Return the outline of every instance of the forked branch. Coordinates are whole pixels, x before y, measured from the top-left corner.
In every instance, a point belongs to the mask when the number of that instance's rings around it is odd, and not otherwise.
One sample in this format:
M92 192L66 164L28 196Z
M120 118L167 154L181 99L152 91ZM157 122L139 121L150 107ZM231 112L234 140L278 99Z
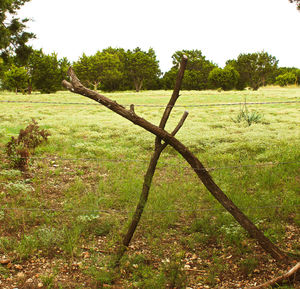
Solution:
M189 163L191 167L208 190L249 234L252 238L256 239L261 246L275 259L279 261L288 262L288 258L287 255L271 242L251 221L226 195L217 185L203 165L195 155L190 150L171 134L165 131L164 129L153 124L117 103L102 95L83 86L76 76L72 68L69 68L69 75L71 79L71 84L63 80L63 85L72 92L77 93L94 100L102 104L111 110L155 135L159 140L163 140L174 148L177 152L181 154L185 160Z
M146 173L144 177L144 181L141 195L134 214L130 224L128 228L127 232L123 238L122 243L119 247L115 258L114 267L118 267L121 259L129 245L132 238L139 223L145 207L147 202L153 177L156 169L157 163L162 152L166 147L168 143L161 144L161 140L156 136L154 151L151 157L149 165ZM181 85L188 57L184 56L181 62L181 67L177 76L174 90L168 106L166 107L161 120L160 127L163 129L170 115L172 109L176 101L179 96L179 92ZM183 125L188 115L188 112L184 112L183 116L171 134L174 137ZM129 109L134 113L134 107L132 104Z

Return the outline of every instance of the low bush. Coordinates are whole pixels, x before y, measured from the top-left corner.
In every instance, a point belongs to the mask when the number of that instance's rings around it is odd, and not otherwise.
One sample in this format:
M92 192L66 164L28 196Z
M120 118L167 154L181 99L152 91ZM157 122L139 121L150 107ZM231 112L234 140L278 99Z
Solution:
M24 171L28 169L30 158L37 146L38 146L42 143L47 140L50 134L47 130L40 129L38 124L33 118L32 121L25 129L21 129L19 133L18 138L12 137L10 141L6 144L6 153L13 167Z

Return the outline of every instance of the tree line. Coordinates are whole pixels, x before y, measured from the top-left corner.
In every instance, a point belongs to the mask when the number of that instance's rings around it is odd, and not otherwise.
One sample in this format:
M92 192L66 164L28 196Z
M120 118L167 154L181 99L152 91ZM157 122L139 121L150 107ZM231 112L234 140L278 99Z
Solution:
M248 87L254 90L266 85L278 85L283 86L300 83L300 69L292 67L278 67L278 59L264 51L253 53L241 54L235 59L228 60L224 68L219 67L204 56L200 50L189 50L177 51L172 55L173 65L169 71L162 73L154 50L143 51L139 48L127 51L121 48L113 48L109 47L89 56L84 54L72 64L76 73L84 85L95 90L112 91L133 90L138 91L142 90L173 89L182 56L186 55L189 59L181 89L192 90L218 89L225 90L242 90ZM48 55L41 50L32 50L27 59L22 61L15 55L9 57L5 60L0 57L0 76L2 89L27 92L35 90L45 93L52 93L62 89L61 81L67 77L67 69L71 64L66 57L59 60L56 53Z
M240 90L249 87L255 90L262 86L276 84L283 86L300 83L300 69L293 67L278 67L278 59L264 51L252 53L242 53L235 59L228 60L224 68L219 67L204 56L200 50L188 50L176 51L172 56L173 65L169 71L162 73L154 49L144 51L138 47L131 50L110 47L89 56L83 53L72 65L76 73L84 85L95 90L113 91L132 90L138 91L142 90L173 89L181 58L185 54L189 59L182 85L182 89L189 90L219 89L226 90L236 89ZM51 93L62 89L61 84L62 80L67 78L67 70L71 62L66 58L59 59L56 53L46 54L41 50L35 50L27 44L30 39L34 39L35 35L26 31L26 23L28 19L19 20L15 15L19 8L30 0L1 0L0 5L0 88L15 91L21 91L30 93L35 90L45 93ZM290 1L298 3L300 1Z

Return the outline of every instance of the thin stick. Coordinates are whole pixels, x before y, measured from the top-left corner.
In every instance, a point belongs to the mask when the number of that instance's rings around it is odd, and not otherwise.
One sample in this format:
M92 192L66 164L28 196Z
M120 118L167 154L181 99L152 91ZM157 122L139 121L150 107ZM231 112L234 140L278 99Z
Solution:
M269 287L274 285L278 285L282 284L285 280L289 280L293 279L293 277L297 278L297 273L299 273L300 269L300 262L297 263L297 264L286 273L265 283L258 286L252 287L247 288L250 289L254 289L269 288ZM299 279L299 276L298 277Z

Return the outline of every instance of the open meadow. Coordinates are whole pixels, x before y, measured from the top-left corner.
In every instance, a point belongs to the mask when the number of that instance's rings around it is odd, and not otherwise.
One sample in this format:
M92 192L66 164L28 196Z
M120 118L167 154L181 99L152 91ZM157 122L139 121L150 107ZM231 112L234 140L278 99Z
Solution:
M38 94L26 95L0 92L0 262L0 288L239 288L259 284L281 274L286 267L279 265L257 245L209 193L183 158L171 148L167 147L161 156L153 181L148 202L130 248L122 260L120 273L115 274L109 267L116 245L125 231L137 204L154 144L155 136L115 114L97 103L66 91L53 94ZM166 127L166 131L172 131L186 109L190 114L176 137L192 151L209 170L214 180L242 211L275 243L283 250L300 254L300 88L292 86L287 88L265 87L255 91L182 91ZM22 172L13 168L5 152L6 144L31 122L33 117L40 127L51 132L48 141L39 146L31 158L28 171ZM103 93L123 105L135 104L135 113L157 125L172 92L161 91L128 92ZM246 101L250 103L258 102L263 104L209 106ZM242 118L242 112L250 117L249 123Z

